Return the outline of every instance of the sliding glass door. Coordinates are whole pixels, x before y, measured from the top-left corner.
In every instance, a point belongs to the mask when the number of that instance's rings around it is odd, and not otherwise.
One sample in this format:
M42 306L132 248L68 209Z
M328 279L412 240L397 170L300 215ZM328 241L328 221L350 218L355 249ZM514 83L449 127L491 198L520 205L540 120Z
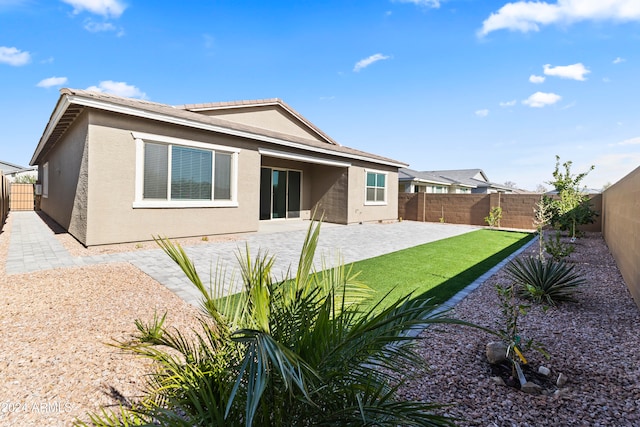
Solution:
M263 167L261 171L260 196L260 219L263 220L281 218L296 218L300 217L301 188L301 172L297 171L267 168Z

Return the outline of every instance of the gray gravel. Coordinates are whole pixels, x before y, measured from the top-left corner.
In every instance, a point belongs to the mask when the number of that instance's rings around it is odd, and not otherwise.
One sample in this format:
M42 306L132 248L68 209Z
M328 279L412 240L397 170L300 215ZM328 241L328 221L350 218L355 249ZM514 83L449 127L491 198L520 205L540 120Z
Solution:
M640 314L600 233L589 233L575 244L576 250L569 259L588 281L577 297L578 303L566 303L545 312L539 307L533 307L519 323L522 333L543 343L551 356L549 361L532 349L525 354L535 369L541 364L549 368L554 379L562 372L569 380L563 387L549 390L547 395L529 395L507 386L495 384L484 351L486 343L494 339L488 333L460 326L447 326L425 331L419 349L429 373L416 373L403 390L403 395L414 399L451 404L442 413L461 419L460 426L640 426L640 336L638 329ZM496 329L500 316L495 284L509 284L503 269L495 275L454 308L451 316ZM538 245L534 245L520 256L536 255Z

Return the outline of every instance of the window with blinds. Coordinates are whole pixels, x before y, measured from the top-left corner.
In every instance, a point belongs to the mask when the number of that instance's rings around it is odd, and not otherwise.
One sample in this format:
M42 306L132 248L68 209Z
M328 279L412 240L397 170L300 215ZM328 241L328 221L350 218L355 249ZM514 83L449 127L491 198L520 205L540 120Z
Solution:
M151 143L146 143L144 154L144 176L143 199L155 199L166 200L168 197L168 145Z
M171 183L171 199L176 200L211 200L212 178L212 152L198 149L176 146L172 146Z
M231 201L233 196L232 191L232 183L234 179L234 173L233 169L235 153L204 149L178 145L145 141L144 145L142 181L142 201Z

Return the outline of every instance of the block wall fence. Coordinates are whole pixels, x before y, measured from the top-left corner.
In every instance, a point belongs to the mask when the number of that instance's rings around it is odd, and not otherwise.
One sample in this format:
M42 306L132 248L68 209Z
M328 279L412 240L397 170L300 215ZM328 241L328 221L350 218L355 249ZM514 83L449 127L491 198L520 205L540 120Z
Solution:
M485 219L489 214L491 208L500 206L502 210L502 217L499 225L503 228L533 230L534 210L541 197L541 194L443 194L421 193L399 193L398 217L403 219L416 221L487 226ZM590 195L591 207L598 212L602 212L602 194ZM602 231L602 215L597 217L595 223L580 227L585 231Z
M603 194L603 236L636 303L640 308L640 168L638 168L607 189Z

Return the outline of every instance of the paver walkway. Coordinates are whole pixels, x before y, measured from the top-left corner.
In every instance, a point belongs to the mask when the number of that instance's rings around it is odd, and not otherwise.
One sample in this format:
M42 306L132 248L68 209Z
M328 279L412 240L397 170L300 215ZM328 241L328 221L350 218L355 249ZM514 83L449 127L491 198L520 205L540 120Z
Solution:
M9 275L49 269L114 262L130 262L191 304L198 305L200 297L197 291L174 262L159 249L80 257L71 256L36 212L12 212L12 226L5 274ZM328 265L336 265L339 254L343 263L350 263L472 231L479 227L405 221L389 224L376 224L340 225L326 223L322 224L315 265L320 266L321 256L325 258ZM230 271L236 266L236 253L248 244L253 257L261 250L276 256L274 271L277 277L283 277L289 266L294 272L309 222L299 222L297 229L280 231L272 224L261 225L261 231L245 236L239 240L226 242L214 242L185 248L205 283L212 269L220 262Z

